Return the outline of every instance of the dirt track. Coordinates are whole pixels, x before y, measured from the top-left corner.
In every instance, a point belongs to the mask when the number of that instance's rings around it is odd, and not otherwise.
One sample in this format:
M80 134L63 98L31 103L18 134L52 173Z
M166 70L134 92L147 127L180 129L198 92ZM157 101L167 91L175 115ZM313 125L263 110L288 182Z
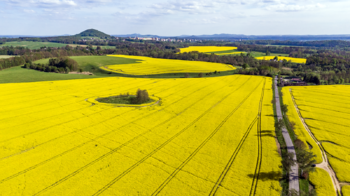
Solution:
M341 186L339 181L333 169L330 165L328 161L327 155L321 144L313 134L305 122L305 120L302 116L296 103L294 97L292 93L292 89L289 89L290 93L292 99L294 104L294 108L295 108L298 114L301 121L308 133L318 146L321 152L322 156L322 163L316 164L316 167L324 169L330 176L332 180L333 185L336 193L340 192L341 194Z

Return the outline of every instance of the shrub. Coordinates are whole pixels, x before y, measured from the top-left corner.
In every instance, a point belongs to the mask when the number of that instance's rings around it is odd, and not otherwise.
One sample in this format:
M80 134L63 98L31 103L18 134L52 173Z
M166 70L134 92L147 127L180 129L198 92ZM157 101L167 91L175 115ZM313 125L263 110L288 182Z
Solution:
M203 77L203 73L199 73L198 76L199 78Z
M299 139L296 139L294 142L294 144L296 148L301 150L302 149L306 149L306 146L304 142Z
M45 70L43 71L47 72L51 72L51 68L49 66L45 66Z
M187 73L185 73L184 77L187 78L189 78L189 74Z

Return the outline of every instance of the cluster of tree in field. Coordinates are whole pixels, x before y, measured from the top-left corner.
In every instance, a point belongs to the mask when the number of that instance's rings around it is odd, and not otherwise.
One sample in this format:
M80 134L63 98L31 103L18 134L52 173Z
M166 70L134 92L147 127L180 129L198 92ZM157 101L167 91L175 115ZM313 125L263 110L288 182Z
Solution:
M39 64L41 63L36 64L29 60L23 66L23 68L32 69L47 72L64 73L68 73L71 71L78 71L79 67L77 62L74 60L70 58L66 57L63 57L59 58L55 58L49 59L49 63L47 64ZM79 71L82 72L81 68Z
M249 52L253 51L262 52L269 56L273 53L289 54L289 57L301 58L305 58L315 53L316 51L312 49L303 48L299 47L291 47L293 46L287 47L272 46L256 45L239 45L236 50Z

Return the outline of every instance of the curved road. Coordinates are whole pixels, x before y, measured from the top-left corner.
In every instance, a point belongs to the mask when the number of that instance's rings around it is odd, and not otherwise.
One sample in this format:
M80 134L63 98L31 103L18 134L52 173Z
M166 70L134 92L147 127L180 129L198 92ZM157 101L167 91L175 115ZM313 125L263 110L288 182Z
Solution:
M289 176L289 190L293 190L293 189L299 192L299 183L298 166L296 163L295 165L291 167L291 170ZM288 152L290 152L294 154L293 159L296 160L296 155L294 146L289 134L286 128L283 128L282 130L282 134L286 143L287 148ZM275 92L276 108L278 120L282 119L283 120L281 109L279 96L277 84L277 76L275 76L275 84L274 88Z

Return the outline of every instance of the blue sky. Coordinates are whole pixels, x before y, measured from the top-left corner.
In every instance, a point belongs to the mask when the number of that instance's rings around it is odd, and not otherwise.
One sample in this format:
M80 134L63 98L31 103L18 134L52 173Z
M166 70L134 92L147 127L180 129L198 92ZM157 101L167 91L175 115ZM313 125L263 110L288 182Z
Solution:
M94 28L109 34L129 34L133 33L175 36L176 35L194 35L228 33L233 34L260 35L298 35L343 34L350 34L349 17L350 1L342 0L322 0L318 1L300 0L198 0L191 1L177 0L120 0L116 1L110 0L0 0L0 35L51 35L76 34L86 29Z

